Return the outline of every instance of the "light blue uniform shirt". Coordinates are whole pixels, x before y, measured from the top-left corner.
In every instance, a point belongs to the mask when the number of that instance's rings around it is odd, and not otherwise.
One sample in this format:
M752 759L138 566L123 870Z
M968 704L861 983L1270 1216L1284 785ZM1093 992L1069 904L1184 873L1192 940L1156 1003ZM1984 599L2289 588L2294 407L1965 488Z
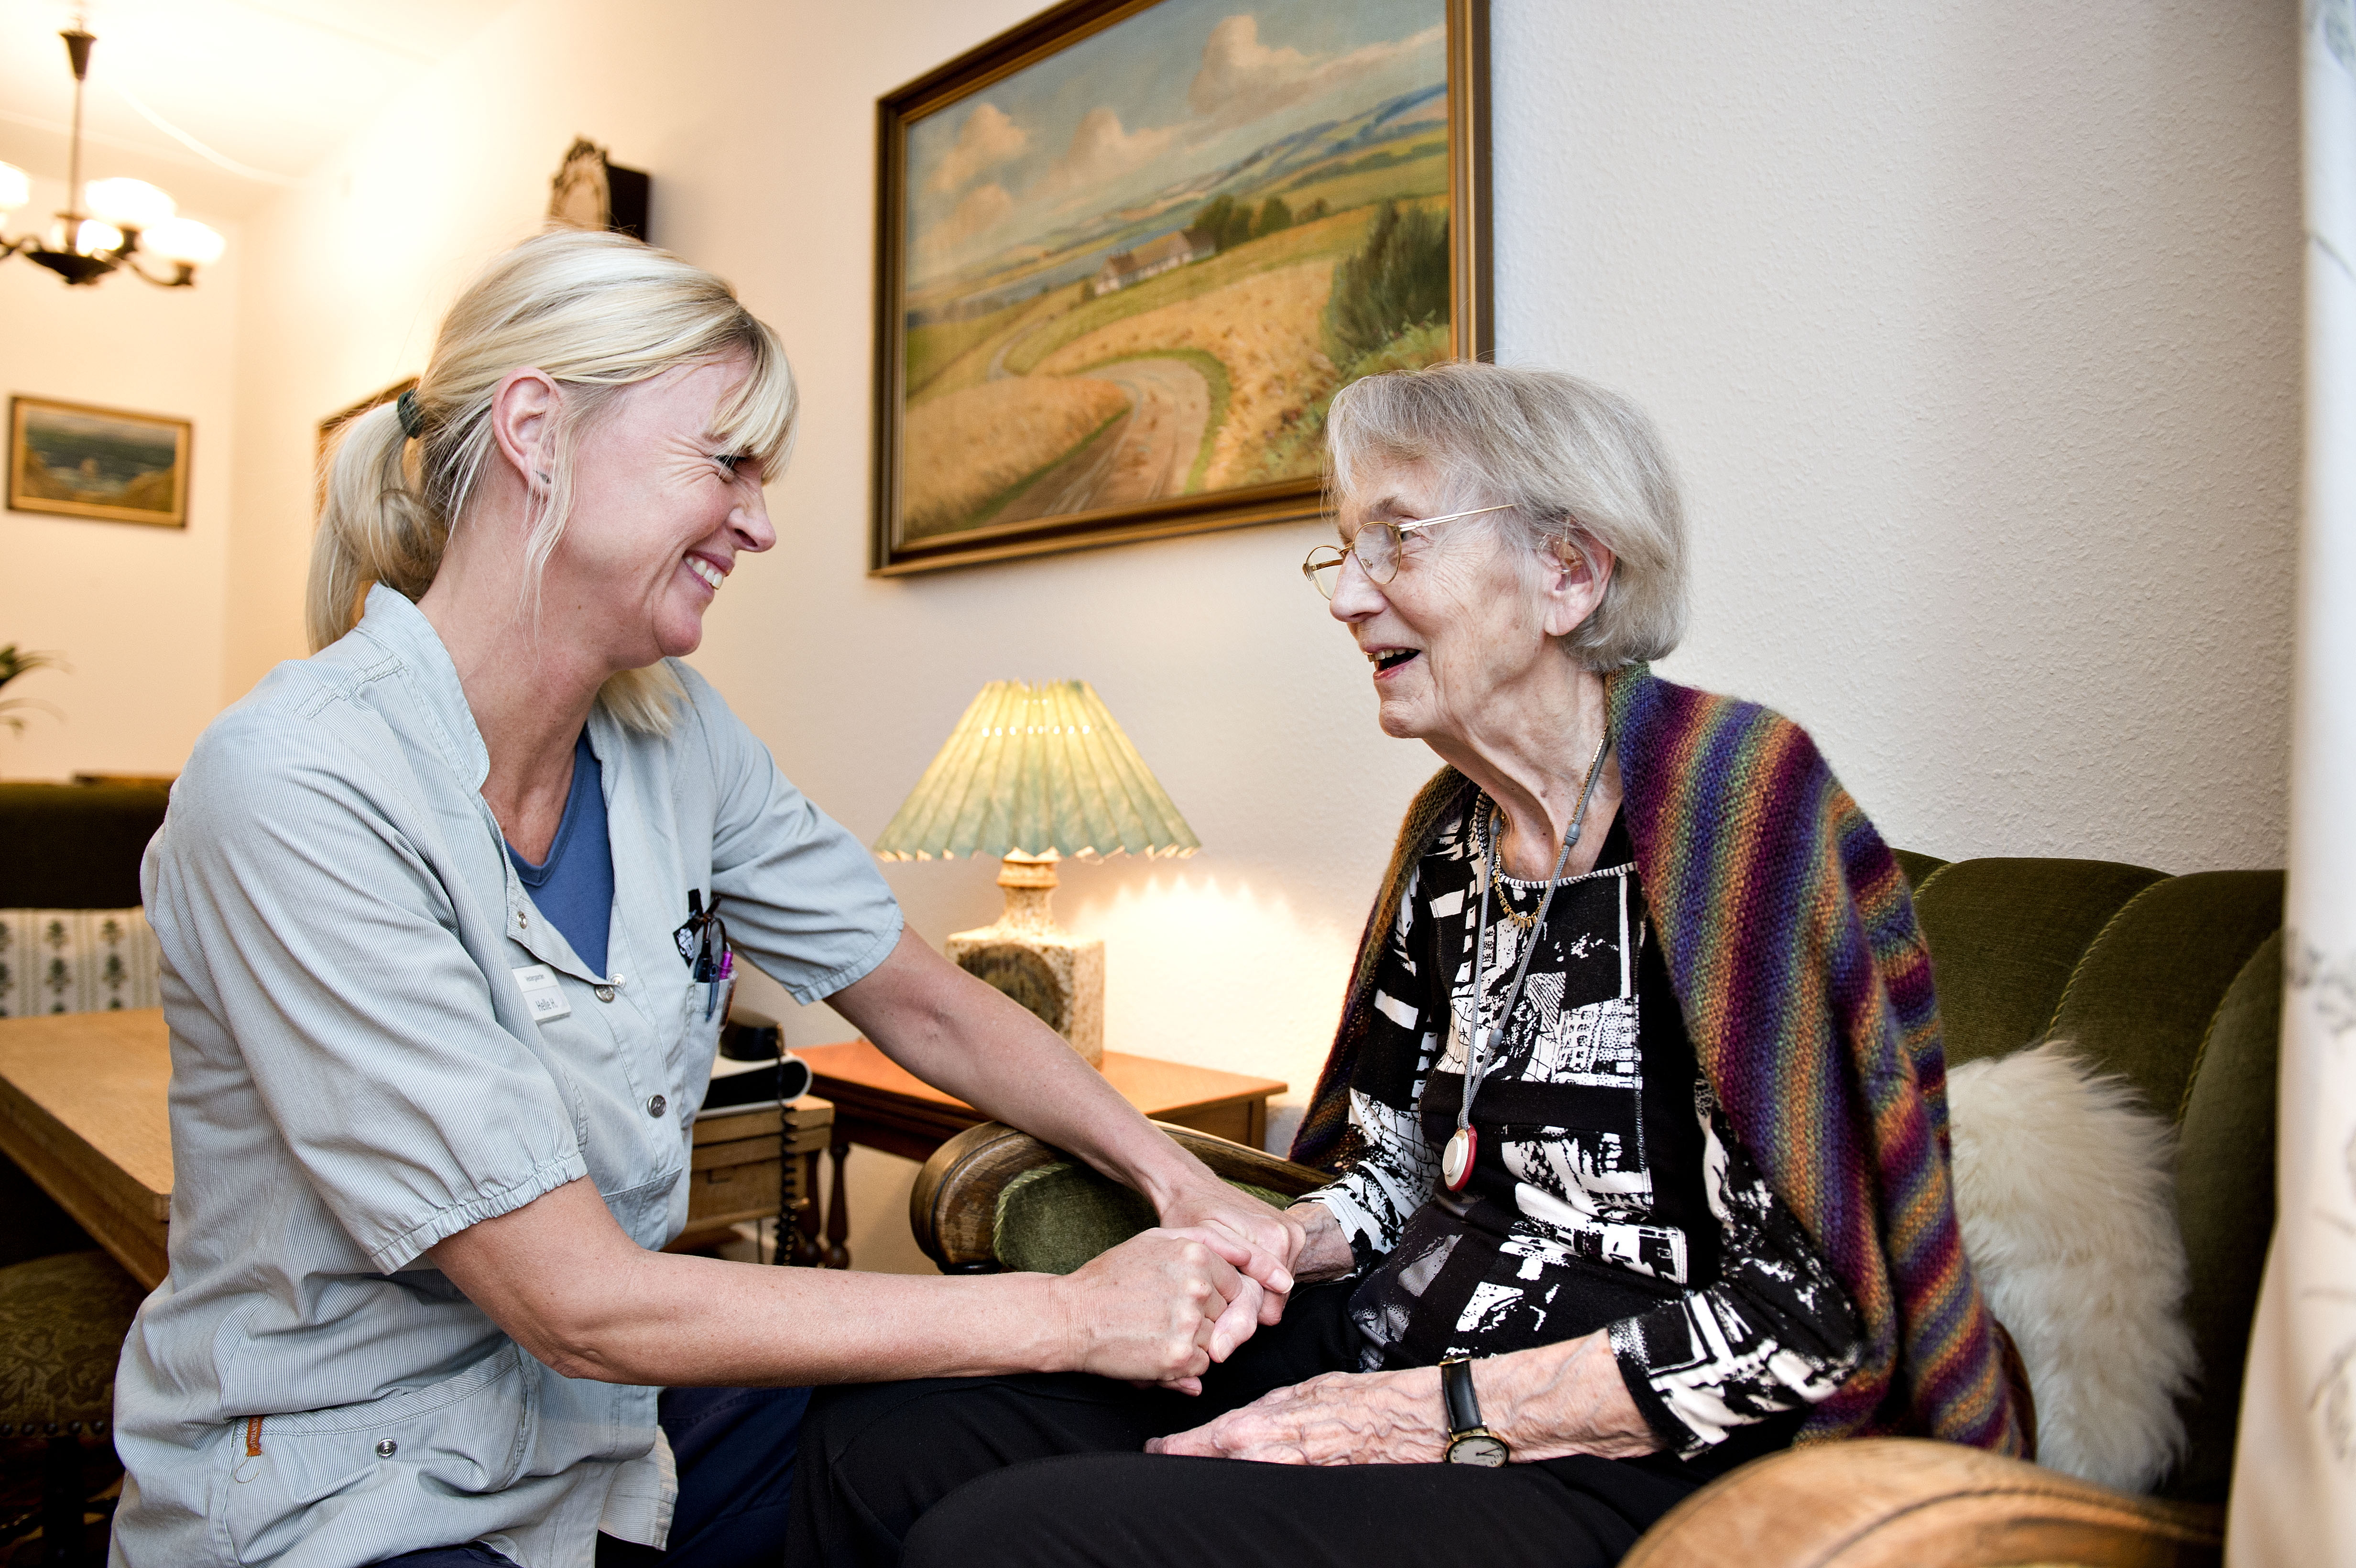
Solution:
M676 1487L656 1422L657 1391L558 1377L519 1349L422 1256L440 1240L586 1175L638 1244L657 1249L684 1227L691 1115L705 1093L721 1019L672 944L691 888L719 903L734 946L806 1002L835 992L873 970L897 941L902 916L866 851L800 795L704 680L674 663L689 700L664 738L627 731L600 706L587 727L601 769L616 881L606 976L592 973L527 898L480 791L488 758L446 650L413 604L380 585L356 630L312 659L281 666L201 737L143 867L143 895L159 943L173 1059L170 1101L175 1165L167 1281L145 1301L126 1342L116 1382L117 1445L128 1470L112 1555L132 1568L259 1563L346 1568L419 1548L482 1540L530 1568L590 1564L596 1531L661 1545ZM516 971L550 970L563 1015L534 1004Z

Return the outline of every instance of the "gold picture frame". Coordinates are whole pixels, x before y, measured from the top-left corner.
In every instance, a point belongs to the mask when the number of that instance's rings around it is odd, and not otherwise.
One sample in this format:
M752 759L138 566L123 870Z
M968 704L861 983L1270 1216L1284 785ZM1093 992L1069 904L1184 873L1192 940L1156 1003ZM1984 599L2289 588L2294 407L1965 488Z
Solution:
M327 482L337 442L345 427L359 416L391 401L418 386L418 377L410 376L391 384L317 421L315 445L315 514L324 507Z
M878 100L878 210L870 575L903 575L1054 552L1319 516L1323 410L1355 374L1493 352L1486 0L1266 0L1248 15L1220 0L1068 0Z
M11 396L6 505L13 511L174 528L187 528L193 424L191 420L24 395Z

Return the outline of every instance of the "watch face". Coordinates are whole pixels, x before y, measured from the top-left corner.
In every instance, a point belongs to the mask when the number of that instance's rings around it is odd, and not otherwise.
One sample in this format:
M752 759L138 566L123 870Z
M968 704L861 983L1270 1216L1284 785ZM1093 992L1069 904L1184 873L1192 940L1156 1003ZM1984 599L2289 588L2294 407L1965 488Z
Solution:
M1493 1467L1508 1464L1509 1449L1504 1441L1486 1432L1474 1432L1451 1439L1446 1453L1447 1462Z

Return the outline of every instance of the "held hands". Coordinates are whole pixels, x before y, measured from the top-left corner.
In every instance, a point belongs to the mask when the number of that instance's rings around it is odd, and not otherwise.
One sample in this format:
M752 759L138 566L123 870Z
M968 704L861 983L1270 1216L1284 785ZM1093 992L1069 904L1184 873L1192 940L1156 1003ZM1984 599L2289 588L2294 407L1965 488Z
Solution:
M1157 1228L1141 1233L1050 1285L1063 1316L1072 1368L1113 1378L1157 1383L1188 1393L1200 1392L1200 1374L1248 1338L1262 1298L1261 1286L1239 1270L1249 1251L1220 1232L1179 1232Z
M1215 1359L1224 1360L1226 1354L1249 1338L1255 1324L1272 1325L1279 1322L1294 1281L1293 1267L1304 1241L1303 1221L1290 1211L1279 1211L1201 1169L1201 1176L1180 1189L1159 1205L1162 1225L1219 1248L1258 1287L1248 1302L1238 1295L1219 1325L1228 1342Z

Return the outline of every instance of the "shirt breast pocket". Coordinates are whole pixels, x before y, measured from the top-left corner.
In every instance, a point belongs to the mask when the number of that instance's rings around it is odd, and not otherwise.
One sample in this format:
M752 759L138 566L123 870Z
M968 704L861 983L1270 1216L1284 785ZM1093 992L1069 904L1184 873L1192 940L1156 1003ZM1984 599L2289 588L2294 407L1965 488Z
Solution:
M237 1421L228 1435L230 1485L225 1488L224 1520L241 1561L273 1558L316 1530L354 1531L363 1539L395 1540L417 1509L434 1509L439 1498L500 1493L515 1481L532 1447L540 1388L519 1349L511 1342L449 1379L351 1405Z

